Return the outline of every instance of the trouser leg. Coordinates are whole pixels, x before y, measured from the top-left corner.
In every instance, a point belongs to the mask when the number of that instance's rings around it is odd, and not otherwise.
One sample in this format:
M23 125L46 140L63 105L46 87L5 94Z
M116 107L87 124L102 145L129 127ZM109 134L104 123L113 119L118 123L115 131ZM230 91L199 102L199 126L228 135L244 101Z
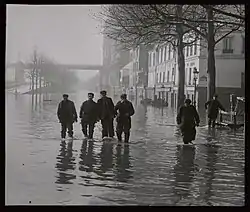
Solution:
M109 136L108 135L108 130L107 121L108 120L104 119L102 121L101 119L102 131L102 138Z
M113 118L109 118L111 119L108 119L108 131L109 137L114 137L114 131Z
M67 127L66 123L61 123L61 138L65 138L66 137L66 133Z
M92 139L93 138L94 128L95 123L89 123L89 138Z
M82 131L85 137L87 137L87 123L83 121L81 123L82 127Z
M213 118L212 122L212 126L214 129L215 125L215 120Z
M130 130L128 130L124 132L125 138L124 142L125 140L125 142L129 142L130 134Z
M116 132L118 140L121 141L122 139L123 126L122 122L118 121L117 123Z
M124 128L125 142L129 142L130 134L131 124L131 120L130 119L126 119L124 122Z
M72 122L68 123L68 127L67 125L68 129L68 133L70 137L73 137L73 123Z
M212 121L210 117L208 121L208 126L211 127L211 123Z

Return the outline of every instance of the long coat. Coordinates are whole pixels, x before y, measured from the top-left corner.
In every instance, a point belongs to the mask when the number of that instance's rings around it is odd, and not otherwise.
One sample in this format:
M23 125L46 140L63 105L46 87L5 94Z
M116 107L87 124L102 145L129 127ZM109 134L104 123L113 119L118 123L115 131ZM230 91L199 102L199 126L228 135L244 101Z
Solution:
M195 140L196 133L195 126L200 123L200 121L198 113L196 109L193 105L189 105L191 106L184 106L180 107L179 111L177 115L177 123L180 127L181 132L184 137L184 140L186 140L190 141Z
M115 107L115 111L117 116L116 120L118 124L122 124L128 129L132 128L131 127L131 116L134 115L135 111L133 106L131 102L127 100L126 100L122 102L120 101L118 102ZM118 110L118 114L117 112Z
M59 103L57 113L58 118L61 123L72 123L77 120L77 113L73 101L69 100L64 101L64 100Z
M219 110L220 109L224 111L225 111L225 109L222 105L217 99L212 99L214 100L211 100L205 103L205 108L208 109L208 118L216 120L215 119L217 118Z
M98 118L98 106L96 102L92 100L86 100L88 101L84 101L80 109L80 111L79 115L83 122L92 123L92 122L96 122Z
M98 114L99 119L104 120L102 119L110 118L114 118L115 115L114 104L111 98L107 97L103 97L101 98L97 101L98 109L99 116Z

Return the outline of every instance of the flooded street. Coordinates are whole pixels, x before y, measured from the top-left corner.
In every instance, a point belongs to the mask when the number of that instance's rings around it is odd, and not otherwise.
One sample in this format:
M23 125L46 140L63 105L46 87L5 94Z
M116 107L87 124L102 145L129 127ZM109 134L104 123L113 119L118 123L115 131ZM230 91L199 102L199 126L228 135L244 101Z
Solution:
M60 141L60 126L56 114L58 104L61 99L61 95L51 95L51 100L34 106L30 95L21 95L16 97L11 94L6 94L6 205L21 204L39 205L50 204L68 205L72 204L83 205L137 205L196 206L243 206L245 195L244 191L245 147L244 135L242 130L235 132L226 129L209 131L206 127L198 127L195 148L176 145L182 142L176 134L175 119L176 113L170 108L159 109L149 106L137 105L135 114L132 119L131 141L129 145L98 142L88 142L80 140L76 140L71 143ZM80 92L76 94L69 94L69 99L73 100L79 113L81 103L87 98L87 92ZM78 123L74 124L75 137L83 138L78 118ZM101 139L100 122L95 129L94 138Z

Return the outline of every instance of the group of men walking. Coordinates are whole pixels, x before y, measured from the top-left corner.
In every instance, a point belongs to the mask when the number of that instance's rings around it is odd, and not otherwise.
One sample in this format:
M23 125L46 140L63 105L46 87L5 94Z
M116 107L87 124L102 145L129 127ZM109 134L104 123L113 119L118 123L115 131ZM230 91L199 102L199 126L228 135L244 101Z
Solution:
M113 122L115 117L117 122L116 129L116 133L118 141L122 141L122 133L124 133L124 141L128 142L130 137L131 121L131 116L135 114L134 108L131 102L127 100L127 94L121 94L121 99L115 106L111 97L107 97L107 91L100 91L101 98L96 103L94 100L94 93L88 93L88 100L84 101L81 106L79 116L81 119L82 131L85 137L89 139L93 139L93 136L95 125L98 121L101 121L102 129L102 138L108 137L113 138L115 134ZM184 105L180 107L176 120L182 135L184 144L192 143L196 136L196 126L199 126L200 120L197 110L191 103L191 99L186 99ZM57 113L59 121L61 124L61 138L65 139L66 135L66 131L68 128L68 135L73 138L73 123L77 121L77 113L73 102L68 99L68 95L64 94L63 99L59 104ZM205 103L205 107L208 111L208 116L209 120L208 123L209 127L215 127L215 121L217 118L219 109L225 111L224 107L220 103L217 98L219 96L214 95L213 99Z
M98 121L101 121L102 129L102 136L103 140L106 137L113 138L115 133L113 124L115 117L117 123L116 128L116 132L118 141L122 141L122 133L124 133L125 140L123 141L127 142L129 141L131 125L131 116L135 114L134 108L131 102L127 100L127 94L121 94L121 99L115 106L111 97L107 97L107 91L100 91L101 98L96 102L94 100L94 93L88 93L88 100L84 101L81 106L79 116L81 119L82 131L85 137L89 139L93 139L93 136L95 125ZM77 113L73 102L68 99L68 95L64 94L63 99L59 104L57 112L58 119L61 124L61 139L65 140L67 128L69 137L73 138L73 123L77 121Z

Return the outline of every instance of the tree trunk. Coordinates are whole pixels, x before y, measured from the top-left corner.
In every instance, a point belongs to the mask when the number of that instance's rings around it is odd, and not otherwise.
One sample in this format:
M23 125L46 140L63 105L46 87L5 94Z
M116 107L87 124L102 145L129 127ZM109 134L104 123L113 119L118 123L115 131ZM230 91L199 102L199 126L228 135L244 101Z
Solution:
M177 108L178 108L184 104L185 96L184 94L185 92L184 88L185 84L185 59L183 51L184 47L183 40L183 27L181 24L177 24L176 26L176 30L178 38L177 48L178 54L178 68L179 72L178 77L178 91L177 104ZM182 17L182 5L177 5L177 11L176 9L177 15L177 17Z
M214 24L212 21L208 23L208 56L207 63L208 71L207 69L208 74L207 83L207 100L211 100L214 94L215 94L216 86L216 76L215 57L215 48L214 29ZM211 9L207 9L207 16L208 20L213 20L213 12Z

